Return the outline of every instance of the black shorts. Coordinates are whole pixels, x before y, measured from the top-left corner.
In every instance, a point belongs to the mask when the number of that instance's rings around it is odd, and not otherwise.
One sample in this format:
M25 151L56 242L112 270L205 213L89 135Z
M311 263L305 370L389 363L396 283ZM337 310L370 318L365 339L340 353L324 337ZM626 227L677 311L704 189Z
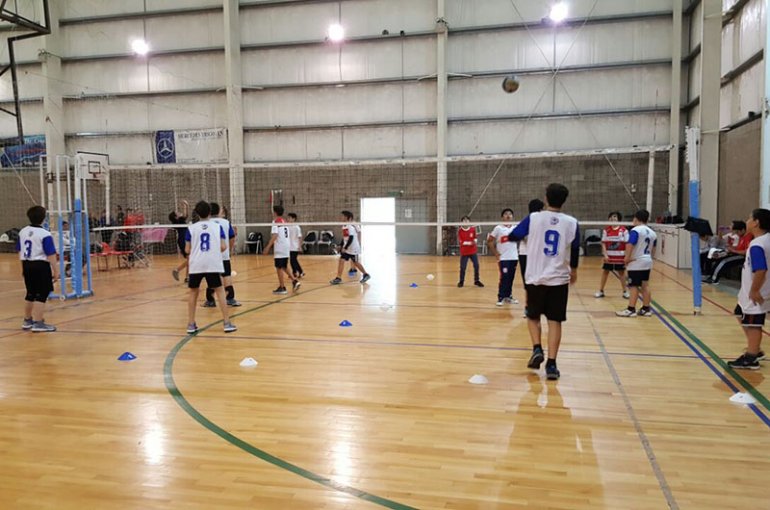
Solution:
M195 274L188 274L188 287L191 289L198 289L203 279L205 278L207 283L208 288L213 289L218 288L222 286L222 279L220 273L199 273Z
M50 262L37 260L35 261L23 261L22 265L26 291L25 300L29 302L38 302L45 303L49 295L53 290L53 278Z
M569 284L559 285L560 286L526 285L527 299L527 318L534 320L539 320L541 315L545 315L548 321L561 322L566 321L566 314L569 290Z
M737 316L738 317L742 317L743 315L743 311L740 305L741 304L736 304L735 309L734 307L733 315Z
M602 267L603 270L608 271L625 271L625 266L626 265L622 264L604 263Z
M224 269L224 273L223 271L222 276L227 277L231 276L232 272L231 267L231 261L229 260L224 260L223 263Z
M288 266L289 257L284 257L286 258L274 258L274 264L275 268L280 269L286 269Z
M763 327L765 323L766 313L760 314L743 314L742 316L741 323L743 327Z
M649 281L651 270L628 270L627 273L627 282L629 287L641 287L644 281Z
M342 260L346 261L350 261L355 262L357 256L352 254L346 253L341 253L340 256Z
M186 244L179 243L178 246L179 251L181 255L185 258L188 258L189 255L186 252Z

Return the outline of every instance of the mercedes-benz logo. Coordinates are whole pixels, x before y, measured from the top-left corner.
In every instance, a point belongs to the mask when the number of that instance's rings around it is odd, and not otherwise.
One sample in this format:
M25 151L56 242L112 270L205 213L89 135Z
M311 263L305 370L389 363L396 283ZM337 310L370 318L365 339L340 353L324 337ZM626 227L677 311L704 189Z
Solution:
M170 156L174 153L175 149L173 141L167 138L162 138L164 139L159 140L157 144L157 151L159 155L165 158Z

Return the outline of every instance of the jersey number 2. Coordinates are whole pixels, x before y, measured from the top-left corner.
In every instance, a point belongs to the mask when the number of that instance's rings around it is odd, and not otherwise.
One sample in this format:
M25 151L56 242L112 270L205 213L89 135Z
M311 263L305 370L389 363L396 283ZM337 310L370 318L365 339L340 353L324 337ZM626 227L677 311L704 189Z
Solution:
M549 230L545 232L545 245L544 254L549 257L555 257L558 253L558 247L560 236L560 232L553 230Z
M650 249L651 239L649 238L645 238L645 242L644 255L649 255L650 253Z

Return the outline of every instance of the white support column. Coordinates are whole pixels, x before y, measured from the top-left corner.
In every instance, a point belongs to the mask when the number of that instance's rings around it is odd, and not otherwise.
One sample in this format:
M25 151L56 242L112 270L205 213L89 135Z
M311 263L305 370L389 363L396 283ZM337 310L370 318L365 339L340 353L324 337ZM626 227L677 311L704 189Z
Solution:
M246 223L245 208L244 155L243 112L241 58L241 43L239 9L239 0L224 0L225 60L227 105L229 161L230 205L231 221L236 225ZM237 241L238 251L242 248L247 232L241 232Z
M446 101L448 78L446 66L446 50L448 35L448 27L445 17L445 0L437 0L437 19L436 23L437 39L437 170L437 216L436 220L438 224L436 235L436 255L443 255L443 232L442 225L446 222L447 192L447 151L446 147L448 124L446 106Z
M761 208L770 208L770 23L766 23L766 32L764 60L765 72L764 95L763 105L761 166L760 171L760 198L759 203ZM770 12L770 0L765 0L765 16L767 17Z
M656 155L654 150L651 150L649 154L648 173L647 195L646 198L646 207L647 211L653 214L653 200L654 190L655 168L655 159Z
M700 122L701 138L700 149L701 217L710 221L712 225L716 225L717 219L718 191L720 107L721 74L722 0L702 0L701 74L700 79Z
M59 22L62 2L49 2L51 33L44 38L45 50L39 54L42 63L41 70L46 80L43 101L44 105L46 148L49 173L53 170L57 155L62 155L66 153L63 102L61 88L62 78L60 57L62 50Z
M681 139L681 122L680 118L682 87L681 79L682 73L682 65L683 11L683 0L673 0L672 62L670 122L670 142L671 148L669 153L668 192L668 210L674 215L678 213L679 171L679 150Z

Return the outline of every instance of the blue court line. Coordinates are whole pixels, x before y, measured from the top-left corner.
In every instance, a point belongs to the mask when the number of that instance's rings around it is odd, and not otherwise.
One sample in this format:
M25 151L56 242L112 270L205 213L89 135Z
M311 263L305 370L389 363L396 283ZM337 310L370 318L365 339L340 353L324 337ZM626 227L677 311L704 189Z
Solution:
M708 359L688 340L676 329L664 317L658 310L653 309L657 318L687 346L727 387L735 393L739 393L740 389L720 371L716 368L712 362ZM747 405L763 423L770 428L770 419L754 404ZM657 304L656 306L665 312L665 308Z

